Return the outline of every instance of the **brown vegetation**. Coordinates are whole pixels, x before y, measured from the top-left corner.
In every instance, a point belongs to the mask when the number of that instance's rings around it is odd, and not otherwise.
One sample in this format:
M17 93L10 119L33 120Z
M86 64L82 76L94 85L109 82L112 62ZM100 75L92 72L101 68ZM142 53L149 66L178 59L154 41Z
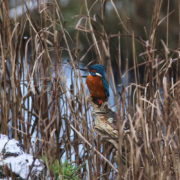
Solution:
M126 179L176 179L180 179L179 153L180 149L180 98L179 79L180 41L180 15L180 2L167 0L166 4L163 0L149 1L151 12L148 18L151 22L148 31L145 27L145 36L137 33L138 29L135 22L131 23L124 7L121 13L116 1L111 0L107 1L92 1L84 0L81 5L80 12L76 17L76 24L70 31L67 27L60 4L55 0L50 3L38 4L37 10L32 11L25 6L26 12L21 16L10 19L8 1L0 1L0 86L0 132L16 138L24 144L26 151L33 150L36 156L47 156L47 169L56 159L61 159L64 150L64 158L74 163L78 166L83 165L77 176L81 179ZM94 132L91 114L87 103L85 89L81 75L76 67L79 63L88 61L87 56L99 63L106 65L108 80L112 79L112 87L118 121L118 156L114 147L111 143L105 141ZM62 62L65 57L69 60L66 62L72 66L71 86L67 87L67 81L62 72ZM137 10L147 6L140 0L135 0L137 23L141 20L143 11ZM117 91L115 81L122 84L122 77L129 75L134 78L134 82L129 81L122 85L121 93ZM111 4L113 15L112 24L108 24L109 18L105 8L107 3ZM129 122L129 134L124 134L124 120ZM158 29L163 29L165 34L164 39L162 37ZM82 52L80 48L85 41L85 47ZM174 13L177 21L170 18ZM117 30L112 29L118 24ZM115 77L112 70L116 70ZM119 157L117 162L114 157ZM175 42L171 42L172 38Z

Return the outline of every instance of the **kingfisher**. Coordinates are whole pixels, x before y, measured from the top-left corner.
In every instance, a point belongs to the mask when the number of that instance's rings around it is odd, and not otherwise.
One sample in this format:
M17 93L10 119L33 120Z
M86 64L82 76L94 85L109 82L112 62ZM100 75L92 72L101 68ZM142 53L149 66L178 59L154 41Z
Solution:
M108 100L109 94L109 87L108 83L106 79L106 75L104 66L99 64L95 64L88 67L89 71L90 74L88 75L86 79L86 83L88 87L91 97L92 95L93 100L96 104L100 105L104 102Z

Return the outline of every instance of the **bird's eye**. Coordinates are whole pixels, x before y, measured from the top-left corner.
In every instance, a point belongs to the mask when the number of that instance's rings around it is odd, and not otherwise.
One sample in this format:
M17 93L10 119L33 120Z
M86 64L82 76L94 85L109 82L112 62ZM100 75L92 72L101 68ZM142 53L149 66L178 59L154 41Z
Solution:
M96 70L91 70L91 72L96 73Z

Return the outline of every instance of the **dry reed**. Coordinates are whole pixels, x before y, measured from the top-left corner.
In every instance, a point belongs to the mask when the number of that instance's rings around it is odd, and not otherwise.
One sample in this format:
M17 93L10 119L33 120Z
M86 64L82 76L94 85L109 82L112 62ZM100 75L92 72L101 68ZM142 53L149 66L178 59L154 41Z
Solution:
M122 26L117 34L108 34L105 27L106 13L105 9L107 1L83 1L80 14L74 29L75 39L66 28L61 7L57 0L41 4L37 1L37 9L32 11L28 8L28 4L25 4L26 13L19 17L15 15L13 19L10 19L8 1L0 1L0 61L1 65L0 78L1 89L0 94L0 132L15 138L24 144L26 151L30 151L38 157L44 156L48 158L46 164L49 171L51 165L56 159L61 160L66 159L77 166L83 165L76 176L80 179L135 179L180 179L179 153L180 147L180 120L179 73L180 47L169 48L170 8L172 2L168 1L166 17L161 22L162 0L155 1L152 14L152 19L148 38L137 37L133 29L129 27L125 16L121 13L113 0L109 1L113 9L118 22ZM76 65L86 60L90 51L96 59L96 63L107 64L107 74L112 90L117 113L119 134L118 161L115 161L116 151L112 144L106 142L93 131L92 118L86 100L86 94L84 82ZM161 41L161 49L157 49L158 29L166 20L166 39ZM117 92L112 66L112 56L116 57L114 61L118 68L117 78L122 85L121 91ZM71 67L70 72L72 73L68 82L63 71L63 60L67 56L67 62ZM82 35L87 42L89 47L83 55L78 50ZM123 38L130 48L126 51L132 55L132 62L128 57L122 58ZM125 135L122 127L124 120L128 120L130 131L129 135ZM113 40L117 42L117 46L112 55L110 42ZM135 81L122 82L122 77L130 75ZM95 18L93 10L98 6L100 17ZM137 54L136 46L141 46L141 53ZM174 4L180 6L180 1ZM180 8L179 9L179 23L180 21ZM144 72L140 72L143 67ZM61 173L59 177L63 178Z

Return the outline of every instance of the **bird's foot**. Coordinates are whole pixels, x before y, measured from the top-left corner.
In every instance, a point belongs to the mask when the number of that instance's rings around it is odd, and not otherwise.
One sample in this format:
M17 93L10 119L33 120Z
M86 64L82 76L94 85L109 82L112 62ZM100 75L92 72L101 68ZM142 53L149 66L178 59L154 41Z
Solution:
M99 99L98 98L98 103L100 106L103 102L103 100Z
M97 99L99 98L92 97L93 103L98 104L96 105L101 106L103 102L103 100L101 99Z

